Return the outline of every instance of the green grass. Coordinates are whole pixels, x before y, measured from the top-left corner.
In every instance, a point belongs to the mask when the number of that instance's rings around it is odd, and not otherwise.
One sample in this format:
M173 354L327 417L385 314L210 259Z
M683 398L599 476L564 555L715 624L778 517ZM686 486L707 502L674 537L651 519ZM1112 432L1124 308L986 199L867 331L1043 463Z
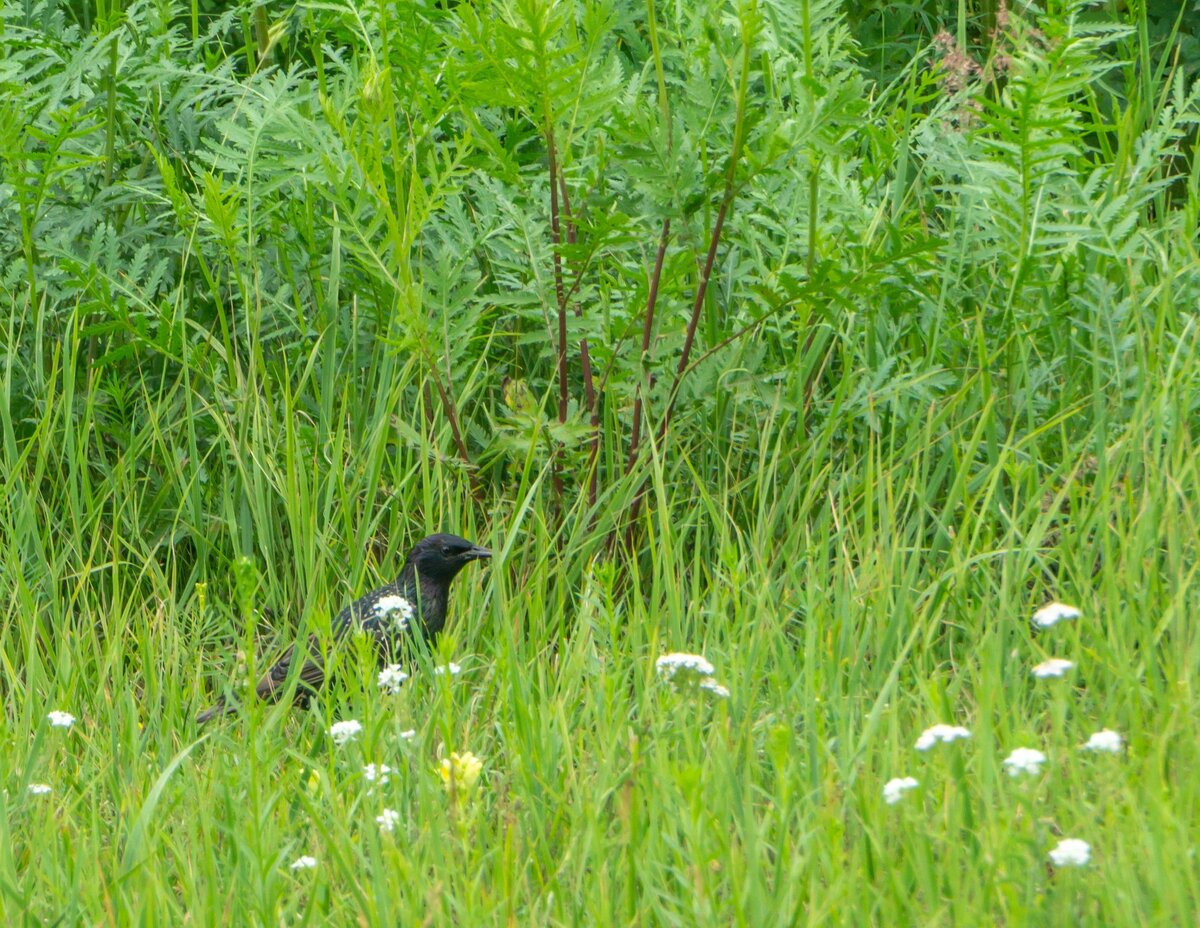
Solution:
M471 4L232 6L4 3L0 36L0 633L0 915L4 924L1187 925L1197 918L1200 677L1200 475L1194 450L1200 421L1198 92L1145 18L1064 4L1019 18L989 46L994 4L954 4L986 74L1005 55L1004 76L950 94L927 36L852 34L835 2L619 6L478 1ZM222 685L247 686L296 636L328 633L329 618L357 594L394 577L410 544L435 530L455 531L497 552L455 582L448 630L398 696L381 696L367 655L310 711L258 704L202 729L193 721ZM730 698L677 693L655 674L655 658L672 650L705 654ZM439 765L467 751L484 764L475 789L449 794ZM663 220L671 222L646 357L639 347ZM913 743L935 722L967 725L972 738L922 754ZM1039 631L1029 617L1052 598L1079 605L1083 618ZM1052 868L1046 855L1063 836L1090 843L1087 867ZM1040 774L1011 778L1001 762L1019 746L1047 753ZM592 426L578 341L585 336L602 385ZM568 409L559 415L558 313L568 326ZM1079 750L1102 727L1124 736L1120 755ZM1063 679L1034 679L1030 668L1051 656L1076 663ZM648 423L629 467L631 408L640 396ZM327 729L345 718L363 723L361 736L338 748ZM920 788L887 806L882 785L904 775ZM386 785L364 780L367 762L394 768ZM690 369L669 394L690 331ZM551 209L560 211L558 298ZM52 709L78 717L69 731L48 724ZM385 807L400 814L391 834L375 824ZM455 678L430 673L447 659L464 667ZM707 290L700 268L718 242Z

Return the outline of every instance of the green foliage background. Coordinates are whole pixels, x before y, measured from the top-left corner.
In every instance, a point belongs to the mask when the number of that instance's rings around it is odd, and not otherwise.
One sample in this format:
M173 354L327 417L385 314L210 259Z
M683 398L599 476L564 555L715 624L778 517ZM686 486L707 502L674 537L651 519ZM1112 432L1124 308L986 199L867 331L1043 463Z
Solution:
M827 0L202 3L4 1L0 6L0 676L7 710L0 756L0 910L14 923L246 923L797 924L1180 924L1196 914L1196 677L1197 401L1199 9L1192 3L843 4ZM496 548L497 565L460 583L442 652L467 667L454 681L422 675L396 700L380 701L368 672L309 714L251 705L243 719L201 734L190 720L227 679L241 686L298 633L322 632L348 597L393 575L412 540L450 529ZM734 695L717 705L674 697L654 677L653 658L673 649L705 652ZM463 749L485 758L484 785L467 810L444 797L436 762ZM916 734L938 720L968 723L976 735L966 751L914 756ZM1093 843L1095 863L1080 872L1047 870L1045 852L1062 833ZM1043 746L1052 760L1035 783L1009 781L999 761L1016 746ZM1079 625L1035 635L1025 618L1052 597L1084 607ZM1090 759L1077 746L1101 726L1126 735L1126 755ZM363 719L365 739L335 753L324 732L335 717ZM923 789L898 809L882 804L881 783L912 771ZM1033 681L1027 667L1048 655L1077 661L1070 681ZM367 791L360 765L373 759L398 769L387 790ZM381 802L404 816L393 836L374 827ZM54 707L81 717L69 734L46 728ZM314 873L286 869L301 852L319 857Z

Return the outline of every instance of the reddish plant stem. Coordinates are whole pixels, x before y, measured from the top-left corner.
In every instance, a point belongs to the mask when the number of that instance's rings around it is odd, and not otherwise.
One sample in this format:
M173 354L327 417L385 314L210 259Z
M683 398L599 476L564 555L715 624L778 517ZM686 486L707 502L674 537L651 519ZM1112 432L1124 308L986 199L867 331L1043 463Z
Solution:
M688 362L706 292L724 224L735 192L732 184L733 172L731 168L727 181L726 188L714 225L706 258L697 287L696 293L682 351L667 399L667 404L656 437L656 443L661 453L665 446L665 441L674 406L677 393L683 377L688 372ZM632 550L637 522L647 489L647 483L642 481L631 506L626 531L626 546Z
M588 491L589 507L594 507L598 494L598 461L600 445L600 419L587 336L582 336L580 340L580 357L584 383L586 406L592 430L592 435L589 448L588 470L589 474ZM566 219L566 232L568 244L574 246L577 240L577 227L574 220L564 175L560 171L558 176L563 213ZM572 295L578 287L583 273L582 269L576 269L574 281L571 288ZM573 304L576 317L582 318L582 305L576 300ZM570 299L568 294L563 301Z
M673 411L678 389L687 370L690 355L721 235L732 197L732 190L727 188L726 194L721 203L711 236L709 248L698 285L686 334L685 341L668 396L667 405L658 432L658 440L661 445L665 437Z
M641 363L644 370L647 366L650 352L655 310L664 260L670 232L670 218L664 219L654 266L649 284L646 309L644 319L641 349ZM633 411L631 442L626 468L626 474L631 472L637 457L639 447L644 398L643 386L640 381ZM652 388L654 379L651 373L644 389Z
M452 436L461 459L468 467L468 472L472 493L477 502L483 503L483 492L476 473L470 466L469 454L460 427L455 403L442 382L432 357L427 355L428 369L443 408L451 428Z
M551 204L551 228L553 251L552 261L557 303L558 332L557 361L559 389L558 413L560 422L565 423L568 410L567 355L567 315L565 294L563 285L560 248L561 243L558 190L558 169L556 148L552 124L547 116L546 132ZM556 452L552 480L561 507L564 489L558 456Z

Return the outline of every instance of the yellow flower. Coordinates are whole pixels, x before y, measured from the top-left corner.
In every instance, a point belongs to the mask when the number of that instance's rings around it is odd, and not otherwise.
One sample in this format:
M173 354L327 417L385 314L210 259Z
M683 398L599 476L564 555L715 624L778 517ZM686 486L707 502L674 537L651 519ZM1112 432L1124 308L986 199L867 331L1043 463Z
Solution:
M443 759L438 771L448 791L463 798L478 784L483 768L483 762L471 752L452 753L448 759Z
M320 775L316 769L310 769L306 784L306 788L310 794L314 794L318 792L320 788Z

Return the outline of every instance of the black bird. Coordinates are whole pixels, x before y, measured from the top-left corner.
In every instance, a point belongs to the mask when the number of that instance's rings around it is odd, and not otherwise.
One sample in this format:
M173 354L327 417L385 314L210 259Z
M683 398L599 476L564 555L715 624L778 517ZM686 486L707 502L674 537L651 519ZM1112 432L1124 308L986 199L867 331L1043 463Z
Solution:
M409 552L398 579L365 595L343 610L331 624L335 642L355 626L374 636L379 666L387 663L402 651L406 641L411 640L415 625L426 640L432 640L442 629L446 620L449 586L460 570L472 561L491 558L490 551L453 534L434 534L423 539ZM259 698L272 702L278 701L295 660L305 660L299 672L293 704L302 707L326 684L326 673L313 636L307 649L298 651L295 643L257 684L255 691ZM216 705L197 716L197 722L201 724L220 714L236 711L221 698Z

